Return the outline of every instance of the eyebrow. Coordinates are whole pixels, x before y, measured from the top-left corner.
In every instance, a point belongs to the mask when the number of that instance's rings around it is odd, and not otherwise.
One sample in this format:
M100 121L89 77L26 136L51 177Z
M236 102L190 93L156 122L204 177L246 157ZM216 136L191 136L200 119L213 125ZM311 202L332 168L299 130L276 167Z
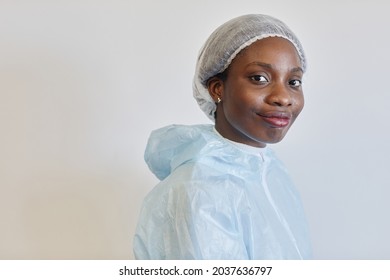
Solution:
M250 63L249 65L258 65L258 66L270 69L273 69L272 65L267 63L255 61L255 62ZM290 72L294 73L295 72L300 72L304 73L303 69L300 67L295 67L293 68L292 68Z
M296 67L292 69L291 72L300 72L304 73L303 69L300 67Z
M249 65L255 65L270 69L271 69L273 68L271 64L260 62L257 61L249 63Z

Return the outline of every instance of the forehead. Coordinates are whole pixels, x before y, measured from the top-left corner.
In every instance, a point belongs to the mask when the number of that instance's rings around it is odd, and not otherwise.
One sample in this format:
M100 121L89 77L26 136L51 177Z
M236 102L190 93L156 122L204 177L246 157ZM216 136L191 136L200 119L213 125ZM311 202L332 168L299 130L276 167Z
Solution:
M294 67L301 67L301 61L298 53L294 45L288 40L283 38L277 37L269 37L257 41L245 48L233 59L231 65L249 60L259 59L263 62L270 63L273 61L280 61L289 62L295 64Z

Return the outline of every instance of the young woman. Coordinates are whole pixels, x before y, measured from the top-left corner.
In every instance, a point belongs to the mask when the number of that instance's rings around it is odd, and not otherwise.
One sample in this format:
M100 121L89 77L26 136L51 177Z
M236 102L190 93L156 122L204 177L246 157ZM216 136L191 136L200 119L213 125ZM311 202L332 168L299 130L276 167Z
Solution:
M197 125L191 126L173 125L154 131L150 137L145 154L145 159L151 170L161 181L144 200L134 240L134 251L136 259L310 259L311 252L305 219L300 199L284 167L267 145L281 141L303 108L304 102L302 87L302 79L306 66L306 59L300 43L297 38L285 24L274 18L264 15L246 15L231 20L219 27L207 40L199 55L194 81L194 95L202 110L214 121L216 125Z

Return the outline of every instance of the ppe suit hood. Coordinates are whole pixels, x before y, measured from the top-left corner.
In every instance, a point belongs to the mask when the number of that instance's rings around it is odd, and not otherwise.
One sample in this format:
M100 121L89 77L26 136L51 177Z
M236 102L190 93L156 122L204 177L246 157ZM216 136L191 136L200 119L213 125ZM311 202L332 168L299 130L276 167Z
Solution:
M182 125L171 125L154 131L152 132L147 144L144 157L149 168L158 179L163 180L179 166L187 162L192 161L204 154L216 153L219 148L221 148L221 143L216 140L216 135L211 125L186 126Z

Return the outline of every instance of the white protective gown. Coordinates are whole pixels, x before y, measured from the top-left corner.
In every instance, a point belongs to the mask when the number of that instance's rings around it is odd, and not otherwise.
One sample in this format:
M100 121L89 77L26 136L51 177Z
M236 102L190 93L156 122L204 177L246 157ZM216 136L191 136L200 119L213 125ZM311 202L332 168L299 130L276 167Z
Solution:
M198 125L192 126L172 125L152 132L145 153L145 159L151 170L161 181L146 197L141 210L133 244L136 259L307 259L311 257L311 251L307 227L300 198L285 168L270 148L260 149L235 143L220 136L211 125Z

